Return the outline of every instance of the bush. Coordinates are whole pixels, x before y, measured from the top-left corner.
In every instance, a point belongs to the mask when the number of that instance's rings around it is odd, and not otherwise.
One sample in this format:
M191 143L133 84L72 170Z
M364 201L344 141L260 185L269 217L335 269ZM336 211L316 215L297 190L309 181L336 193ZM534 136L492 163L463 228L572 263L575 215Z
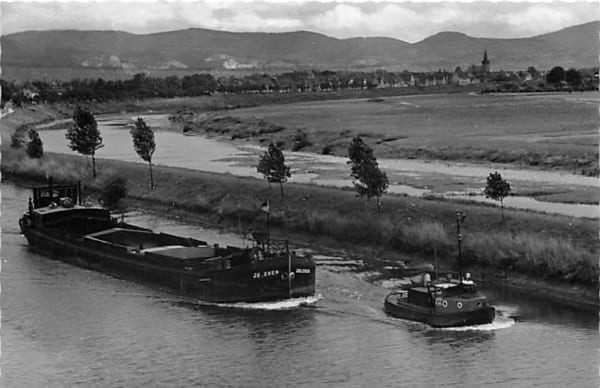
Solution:
M324 155L330 155L332 152L332 145L326 145L322 150L321 154Z
M23 134L18 131L15 131L11 136L11 142L10 146L13 148L21 148L25 144L25 140L23 136Z
M105 207L109 209L121 209L123 204L122 205L122 201L127 195L127 187L125 179L121 177L112 177L107 180L103 185L99 199L100 203Z
M308 135L303 131L299 130L293 135L292 140L292 151L298 151L308 146L312 146L312 142L308 139Z
M35 158L40 159L43 155L43 144L36 130L31 129L29 132L29 136L30 140L27 144L26 153L31 158Z

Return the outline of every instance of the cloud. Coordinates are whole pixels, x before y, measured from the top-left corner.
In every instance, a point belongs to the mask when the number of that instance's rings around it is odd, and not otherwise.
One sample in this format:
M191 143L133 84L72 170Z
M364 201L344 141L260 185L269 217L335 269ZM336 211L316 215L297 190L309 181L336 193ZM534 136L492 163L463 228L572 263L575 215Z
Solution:
M321 25L324 28L330 30L338 30L355 29L363 27L366 22L367 22L364 14L359 8L353 5L343 4L339 4L332 10L326 12L322 15L315 16L313 24L317 26Z
M574 14L562 6L540 4L531 6L521 10L504 15L499 19L505 22L515 33L524 34L535 34L539 29L542 24L547 31L551 31L559 29L565 26L573 25L577 23L577 19Z

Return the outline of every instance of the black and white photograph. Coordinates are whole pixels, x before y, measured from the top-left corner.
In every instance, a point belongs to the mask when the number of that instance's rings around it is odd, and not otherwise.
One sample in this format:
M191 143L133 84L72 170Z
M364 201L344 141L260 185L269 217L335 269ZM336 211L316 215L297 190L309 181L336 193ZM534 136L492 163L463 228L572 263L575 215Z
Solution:
M599 328L599 110L600 4L596 1L470 1L332 0L0 1L0 205L0 387L128 387L600 387Z

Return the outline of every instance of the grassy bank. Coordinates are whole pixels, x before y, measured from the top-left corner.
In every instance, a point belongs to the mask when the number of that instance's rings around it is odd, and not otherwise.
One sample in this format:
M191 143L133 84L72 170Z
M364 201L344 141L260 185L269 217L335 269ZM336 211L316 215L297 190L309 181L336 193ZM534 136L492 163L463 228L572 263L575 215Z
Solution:
M250 132L255 142L273 141L293 150L298 143L293 139L299 131L305 135L303 151L346 155L348 144L354 136L361 135L379 157L446 160L489 163L505 163L531 168L567 170L577 174L598 176L598 143L596 131L597 112L594 107L599 95L590 92L577 99L567 94L512 96L457 94L442 94L317 101L282 104L275 109L268 103L253 107L243 107L209 115L200 109L181 110L173 117L190 129L203 133L242 139ZM278 128L277 132L262 131L257 122Z
M102 182L116 174L127 180L130 199L134 201L144 201L147 205L160 207L163 211L184 212L212 223L236 228L239 222L245 230L249 225L258 230L264 223L259 207L266 198L271 200L271 222L278 233L300 236L305 240L328 240L340 246L370 248L374 255L402 256L406 254L426 260L432 261L434 248L446 266L450 266L456 254L455 233L455 211L459 209L456 203L407 197L388 196L383 199L383 214L377 214L375 204L356 197L354 191L297 184L285 184L285 198L280 198L278 188L260 180L167 167L155 167L156 190L149 190L147 165L107 160L98 160L99 177L92 181L88 160L81 157L48 153L40 160L31 160L21 151L4 147L2 151L2 173L5 178L15 177L42 182L50 175L58 182L72 182L81 179L91 196L102 187ZM461 204L459 208L469 214L463 227L464 235L464 259L470 266L501 271L512 271L543 279L592 288L598 285L597 221L505 210L506 221L500 222L499 209L471 204Z
M273 140L286 148L318 153L346 155L348 142L356 135L361 135L379 157L445 160L487 163L504 163L527 168L557 169L590 176L598 176L598 142L596 134L597 113L592 102L597 101L597 92L573 95L566 93L531 95L479 95L467 93L470 89L448 87L433 90L404 88L325 92L254 94L215 94L211 96L159 99L96 102L91 105L95 114L130 112L162 112L171 114L180 125L194 131L236 139L251 139L259 144ZM38 105L19 110L3 119L2 127L10 127L26 119L37 122L70 117L74 108L73 104L61 103L52 105ZM302 147L298 148L297 134L303 134ZM3 129L3 143L10 141Z

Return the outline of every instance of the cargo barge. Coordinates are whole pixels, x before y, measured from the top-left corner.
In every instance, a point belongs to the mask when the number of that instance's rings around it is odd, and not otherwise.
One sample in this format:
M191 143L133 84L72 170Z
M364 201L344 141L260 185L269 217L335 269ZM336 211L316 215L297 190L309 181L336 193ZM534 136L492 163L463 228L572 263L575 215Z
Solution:
M57 259L84 267L141 281L161 284L203 301L221 303L274 301L291 298L313 296L315 291L315 263L311 257L300 255L291 250L287 241L254 241L246 247L221 246L196 239L159 232L123 222L112 216L108 210L100 206L86 206L81 203L81 185L67 185L59 186L51 185L33 188L33 197L29 199L28 211L19 219L19 225L31 248Z

